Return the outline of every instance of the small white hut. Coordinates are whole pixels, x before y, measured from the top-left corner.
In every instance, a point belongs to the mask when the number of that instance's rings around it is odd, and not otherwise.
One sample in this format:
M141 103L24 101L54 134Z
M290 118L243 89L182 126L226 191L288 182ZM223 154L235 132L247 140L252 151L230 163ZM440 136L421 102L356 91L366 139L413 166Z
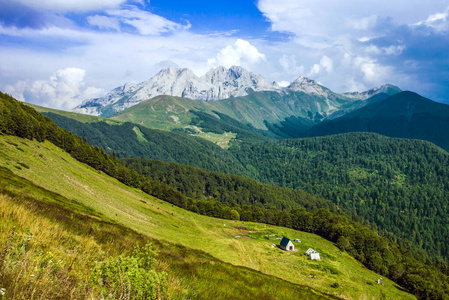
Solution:
M285 237L283 237L280 243L280 248L286 251L294 251L294 245L291 240Z
M312 260L316 260L320 261L321 260L320 258L320 254L318 252L311 248L310 248L306 251L306 255L308 255L309 259Z
M316 252L314 249L310 248L306 251L306 253L304 254L309 255L311 254L309 253Z
M312 260L316 260L320 261L321 259L320 260L320 255L319 253L315 251L315 252L310 253L309 255L309 259Z

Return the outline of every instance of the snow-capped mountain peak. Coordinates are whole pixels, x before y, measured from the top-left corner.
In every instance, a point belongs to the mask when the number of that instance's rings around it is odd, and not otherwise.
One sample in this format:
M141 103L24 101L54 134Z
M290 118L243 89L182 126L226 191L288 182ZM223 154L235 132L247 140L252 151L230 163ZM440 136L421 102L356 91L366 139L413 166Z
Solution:
M138 84L128 83L111 91L102 97L83 101L84 102L72 111L86 114L99 115L107 117L148 99L161 95L168 95L207 101L212 101L235 97L245 96L252 92L265 91L275 91L281 93L300 92L325 98L330 111L335 109L332 100L338 95L327 88L308 78L301 76L286 87L282 87L276 82L267 82L263 76L252 73L239 66L233 66L229 69L221 66L210 70L199 78L192 70L185 68L175 68L171 67L161 70L151 78ZM391 85L386 85L361 93L350 93L342 94L346 99L357 100L364 100L378 93L389 93L400 89Z
M72 111L83 113L106 116L112 113L121 111L142 101L160 95L169 95L201 100L210 101L218 100L233 97L244 96L248 94L249 88L254 91L279 90L279 86L273 83L267 82L262 76L249 72L242 67L234 66L228 69L221 66L209 71L201 77L196 76L191 69L183 68L176 68L170 67L160 71L150 79L138 84L132 84L128 83L121 87L116 88L104 96L100 98L86 100ZM109 113L105 114L106 106Z

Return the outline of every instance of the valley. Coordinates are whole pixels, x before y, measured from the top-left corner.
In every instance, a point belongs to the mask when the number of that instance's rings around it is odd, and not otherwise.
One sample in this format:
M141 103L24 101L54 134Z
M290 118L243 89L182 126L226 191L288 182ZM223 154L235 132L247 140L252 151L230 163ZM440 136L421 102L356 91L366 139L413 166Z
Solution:
M1 148L0 165L5 168L47 190L58 194L65 198L89 208L98 213L100 218L123 225L152 238L186 246L190 248L203 251L222 261L249 268L284 279L293 283L309 286L332 295L344 295L357 298L361 296L378 298L383 295L389 298L412 298L395 287L395 283L385 280L383 286L379 287L376 282L379 276L373 272L366 269L361 264L329 242L312 234L256 223L214 219L189 212L130 188L115 180L75 160L62 150L47 142L41 143L8 136L1 136ZM278 240L267 240L264 235L300 237L303 243L297 244L298 251L290 254L270 246ZM312 262L303 254L310 246L322 252L323 262ZM330 286L337 281L340 287L336 289ZM245 236L250 238L240 239L235 236ZM16 188L2 186L8 190Z
M200 255L211 255L210 265L230 264L227 268L244 268L265 279L259 295L272 295L271 285L279 279L284 280L283 293L299 292L312 297L373 298L444 298L446 294L447 246L439 241L448 239L445 180L447 152L429 143L418 140L388 138L374 133L349 133L324 137L285 139L297 134L305 135L316 127L386 103L391 98L410 98L410 93L400 92L391 97L385 94L376 94L365 103L343 100L340 111L323 116L311 106L303 106L300 116L277 116L275 123L270 123L264 113L250 111L275 99L274 92L259 92L245 96L210 102L165 96L160 96L136 105L111 118L88 116L33 106L71 133L64 131L29 107L17 104L3 94L2 139L0 166L31 184L67 199L54 203L75 210L80 209L98 219L136 232L140 239L156 241L156 250L166 253L171 242L174 248L187 247L192 255L191 268L200 268ZM169 282L165 286L175 298L189 299L194 291L187 287L193 283L203 299L212 296L207 288L215 279L206 277L211 270L203 267L199 278L191 277L191 271L181 269L180 259L159 257L164 267L157 270L169 274ZM294 244L298 252L286 253L274 246L283 235L303 242ZM319 251L323 260L319 262L309 261L303 253L310 248ZM6 193L14 197L24 191L7 183L10 178L4 183ZM298 91L297 103L320 103ZM273 113L283 100L279 99L267 106ZM376 279L384 277L384 285L378 286ZM215 298L227 297L223 289ZM6 243L8 233L5 229L2 239ZM160 103L157 109L148 103ZM438 288L431 287L427 282L433 282ZM214 107L206 107L211 103L219 103ZM205 169L190 168L179 163ZM319 107L330 104L325 100ZM230 292L239 286L231 285ZM147 159L160 159L158 163ZM219 269L218 276L225 276Z

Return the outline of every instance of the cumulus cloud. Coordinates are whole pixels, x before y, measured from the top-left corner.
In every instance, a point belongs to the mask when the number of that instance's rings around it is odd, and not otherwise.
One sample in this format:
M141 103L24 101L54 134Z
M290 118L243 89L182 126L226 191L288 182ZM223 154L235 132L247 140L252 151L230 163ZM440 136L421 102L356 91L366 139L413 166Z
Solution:
M84 77L86 73L84 69L70 67L58 70L47 80L27 81L19 81L12 85L7 85L4 90L9 93L19 100L59 109L69 109L74 107L80 103L83 99L97 97L104 93L104 90L89 86L90 87L85 87Z
M308 75L306 76L313 77L317 77L317 75L322 74L328 74L332 72L333 68L333 60L325 55L320 59L320 63L319 64L315 64L312 66L310 71Z
M427 1L413 0L401 0L395 1L385 0L369 1L348 0L342 5L341 1L321 0L299 0L295 1L285 0L258 0L257 6L271 25L271 30L286 33L291 36L290 42L279 45L280 51L285 52L287 47L297 47L298 56L298 65L303 65L308 71L307 76L318 79L330 88L340 92L388 83L396 84L405 89L411 89L435 100L444 101L449 89L446 84L448 80L447 45L449 41L449 9L446 1L432 0ZM329 61L324 60L319 63L312 63L319 57L328 57ZM284 60L278 63L284 69Z
M279 59L279 63L282 67L283 71L289 75L298 76L302 75L304 72L304 66L302 65L298 65L295 55L291 55L283 54L281 58Z
M235 65L238 66L243 66L251 64L257 63L266 59L264 54L260 53L257 48L249 43L247 40L237 39L234 45L230 45L224 48L217 54L216 58L208 59L208 64L212 66L223 66L228 68Z

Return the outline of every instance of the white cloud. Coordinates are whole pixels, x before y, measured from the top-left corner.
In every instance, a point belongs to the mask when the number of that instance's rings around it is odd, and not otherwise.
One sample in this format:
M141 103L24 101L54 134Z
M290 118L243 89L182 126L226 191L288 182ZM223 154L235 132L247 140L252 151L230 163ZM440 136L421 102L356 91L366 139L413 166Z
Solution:
M448 31L449 29L449 8L448 6L444 12L440 12L429 15L427 19L424 21L417 22L415 25L425 25L429 27L431 27L440 31Z
M403 24L413 24L427 18L435 13L435 11L444 11L447 7L447 1L433 0L424 1L418 0L369 0L365 1L355 0L338 1L326 0L316 0L312 1L308 0L260 0L256 3L258 8L270 22L272 30L290 32L299 36L303 35L322 36L332 37L332 34L344 34L350 32L356 28L358 30L370 30L378 21L379 15L388 18L392 18L396 23ZM435 15L434 18L441 19L441 15Z
M331 73L333 69L333 60L325 55L320 59L320 64L314 64L311 68L310 73L306 76L312 77L316 77L321 74L323 75Z
M118 19L114 18L107 17L107 16L96 15L94 16L88 16L87 18L88 22L91 26L95 26L99 28L100 29L113 29L117 31L120 31L120 23Z
M153 14L149 12L137 9L122 9L120 10L111 10L107 11L108 15L112 16L119 20L123 23L131 26L137 29L141 34L146 35L154 35L166 32L176 31L181 30L185 30L190 28L190 24L182 25L157 15Z
M280 85L278 86L285 87L286 87L290 85L290 82L286 81L281 81L277 83Z
M406 48L406 46L402 45L392 45L388 47L379 47L374 45L370 45L365 48L365 52L368 54L375 55L388 55L386 56L395 55L400 55Z
M35 0L15 0L29 7L31 7L37 10L46 10L59 12L78 11L92 11L97 10L117 7L123 3L127 0L77 0L73 1L65 0L45 0L41 1Z
M381 65L376 61L368 57L357 56L354 60L354 66L360 70L363 75L363 79L372 84L376 84L380 82L385 78L388 78L388 74L392 73L391 67Z
M257 63L266 59L264 54L261 54L258 49L245 40L237 39L234 45L230 45L222 49L216 56L216 58L208 59L208 64L212 66L221 66L230 67L235 65L239 66L243 66L252 64Z
M305 66L301 65L298 66L295 55L291 55L283 54L281 58L279 59L279 63L283 69L284 72L288 75L299 76L303 74L304 72L304 67Z
M367 17L359 19L348 19L347 22L348 26L354 28L352 29L361 30L367 30L373 27L377 24L378 18L378 16L374 15L372 15Z
M4 90L9 93L19 100L34 103L48 107L60 109L67 109L75 107L78 104L84 99L88 98L97 97L104 93L103 89L92 87L85 87L84 77L86 73L84 69L70 67L58 70L47 80L25 81L19 81L12 85L7 85Z

